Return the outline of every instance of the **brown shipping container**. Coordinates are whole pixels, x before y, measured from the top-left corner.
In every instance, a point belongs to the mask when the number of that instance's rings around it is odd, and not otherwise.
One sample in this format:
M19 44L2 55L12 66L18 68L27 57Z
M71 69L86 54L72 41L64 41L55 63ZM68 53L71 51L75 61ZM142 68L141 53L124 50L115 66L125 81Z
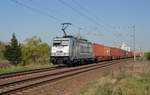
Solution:
M120 53L120 49L119 48L111 47L111 56L120 56L121 54Z
M119 54L120 58L124 58L124 50L119 49Z
M110 47L105 46L98 44L94 43L94 51L95 57L100 56L110 56Z

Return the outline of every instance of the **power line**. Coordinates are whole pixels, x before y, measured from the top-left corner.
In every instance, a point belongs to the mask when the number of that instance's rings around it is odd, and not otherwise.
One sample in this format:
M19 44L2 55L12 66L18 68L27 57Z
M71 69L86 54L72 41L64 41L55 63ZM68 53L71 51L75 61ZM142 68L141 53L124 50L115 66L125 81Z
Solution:
M108 28L110 28L116 31L115 32L117 32L118 35L119 33L116 28L114 28L114 26L111 25L106 23L104 23L105 22L98 18L96 15L94 15L90 10L90 14L93 18L95 18L95 20L103 22L103 24L102 25L105 27L106 25ZM76 1L76 0L70 0L73 1L74 4L76 4L78 7L80 7L80 9L86 12L89 13L89 10L85 7ZM116 33L112 32L114 36L116 36ZM108 31L110 31L107 29ZM118 38L118 37L117 38ZM122 38L121 38L122 39ZM119 39L118 40L119 40Z
M19 3L19 5L21 5L22 6L23 5L23 7L29 8L28 9L31 9L31 7L28 6L16 0L12 0L12 1L15 1L15 3L17 3L18 4ZM89 30L87 30L86 28L83 28L83 30L89 31ZM37 5L41 5L40 4L36 2ZM32 0L29 0L30 2L33 2ZM40 10L40 13L43 12ZM44 8L49 9L47 7ZM76 26L76 27L79 27L79 26ZM33 9L33 8L32 8ZM35 8L34 8L35 9ZM32 10L33 11L33 10ZM36 11L37 11L37 10ZM39 11L39 10L38 10ZM75 25L74 26L75 26Z
M52 19L56 20L57 21L64 21L60 19L55 17L56 16L53 16L43 11L33 7L28 6L30 5L24 4L24 3L17 0L9 0L12 1L14 3L23 7L31 10L32 11L40 13L40 14L51 18ZM34 2L32 0L30 1ZM84 29L85 31L85 28Z
M98 22L92 18L83 13L77 9L73 7L69 4L62 0L58 0L60 3L69 8L82 17L86 19L94 24L99 27L103 25L98 24L100 23ZM102 34L103 33L99 30L98 32ZM88 29L83 29L86 30ZM92 32L94 32L93 30ZM78 27L77 26L77 28L78 28ZM90 30L90 32L91 32L91 31Z
M73 3L77 5L79 8L80 6L80 10L81 9L87 13L91 13L88 15L91 15L92 18L95 18L96 21L98 21L98 19L95 15L88 11L88 9L79 4L76 0L70 0L74 2ZM96 34L95 32L95 36L99 36ZM103 26L102 23L101 26ZM86 28L85 30L87 30ZM102 35L101 33L100 35ZM92 17L92 16L93 16L94 17ZM99 25L100 25L100 24L99 23Z
M89 13L89 10L81 5L75 0L70 0L74 2L74 4L75 4L81 8L79 9L81 9L86 12ZM94 17L96 21L97 20L101 20L99 19L98 18L98 17L91 12L90 11L90 15ZM102 26L102 25L101 24L101 26Z
M48 17L55 20L56 21L63 21L63 20L54 16L50 15L50 14L40 10L33 7L31 7L17 0L9 0L16 4L28 9L32 10L32 11L40 13L40 14Z
M100 19L90 11L90 12L89 11L88 9L81 5L75 0L70 0L74 2L73 3L77 5L79 8L80 6L80 9L87 13L90 13L90 16L91 14L91 18L92 16L95 20L103 22L102 26L105 28L105 25L110 28L114 30L115 30L113 26L109 24L105 24L104 21L103 21ZM117 35L113 33L115 32L112 32L114 36L115 36ZM107 28L106 31L109 31ZM113 37L115 38L117 37ZM116 32L117 32L117 31L116 30Z
M23 2L16 0L10 0L13 2L21 6L31 10L35 12L37 12L43 15L48 16L48 17L57 21L63 21L63 20L54 16L49 14L49 13L46 12L33 7L32 5L32 7L28 5L23 3ZM80 11L79 11L75 8L71 6L67 3L61 0L57 0L59 1L66 6L67 6L73 10L80 15L80 16L85 17L89 20L93 22L94 24L99 25L101 25L99 23L92 18L86 15ZM88 29L83 29L86 30ZM90 30L90 32L91 32L91 31Z
M100 19L90 11L90 15L94 17L95 19L100 21L104 23L103 25L102 23L103 27L105 25L111 27L113 29L115 28L111 25L106 23L105 24L104 21ZM75 0L70 0L72 1L77 5L81 8L80 9L84 10L85 12L89 13L89 10L82 5L81 5Z
M46 6L42 6L42 9L53 12L54 13L59 13L59 16L63 16L64 18L68 18L68 17L60 12L61 11L57 12L55 11ZM34 0L35 1L31 0L27 0L30 2L35 3L33 4L39 6L37 7L41 6L41 3L38 2Z
M100 25L101 26L99 23L92 18L83 13L75 8L69 5L69 4L62 0L58 0L59 2L65 6L66 6L71 9L75 12L81 16L85 18L86 16L87 20L88 20L97 25Z

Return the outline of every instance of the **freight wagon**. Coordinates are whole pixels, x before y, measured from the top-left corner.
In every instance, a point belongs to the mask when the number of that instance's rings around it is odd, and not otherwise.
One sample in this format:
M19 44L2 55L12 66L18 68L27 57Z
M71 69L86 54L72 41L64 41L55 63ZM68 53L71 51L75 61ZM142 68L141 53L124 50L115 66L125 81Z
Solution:
M110 47L109 47L102 45L94 43L93 45L94 47L94 57L96 62L100 61L109 60L111 59L110 51Z
M121 53L120 54L120 49L115 47L111 47L110 50L110 54L113 60L116 59L120 59Z
M128 52L128 53L127 57L130 58L133 56L132 53L133 52Z

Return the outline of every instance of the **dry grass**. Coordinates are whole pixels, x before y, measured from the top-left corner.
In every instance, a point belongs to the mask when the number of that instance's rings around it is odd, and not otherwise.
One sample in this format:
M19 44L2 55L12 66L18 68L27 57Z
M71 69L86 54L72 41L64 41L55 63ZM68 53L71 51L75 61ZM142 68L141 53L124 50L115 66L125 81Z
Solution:
M97 80L96 80L92 83L88 84L85 88L80 91L81 92L76 93L76 95L150 95L150 62L145 60L143 61L138 61L135 63L129 64L125 64L121 65L118 69L115 69L110 72L106 75L102 77Z

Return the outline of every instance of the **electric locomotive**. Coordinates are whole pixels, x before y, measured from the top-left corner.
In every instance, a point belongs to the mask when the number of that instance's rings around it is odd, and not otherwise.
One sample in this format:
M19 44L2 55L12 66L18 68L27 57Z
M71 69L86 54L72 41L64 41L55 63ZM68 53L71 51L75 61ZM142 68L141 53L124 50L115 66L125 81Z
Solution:
M77 65L82 64L88 62L93 62L94 60L94 51L93 44L85 39L82 39L78 37L74 37L72 36L66 35L65 31L66 27L64 27L64 25L68 25L68 23L64 23L62 29L65 35L62 37L57 37L53 38L53 45L51 51L51 55L50 59L51 61L54 65L57 64L65 64L70 66L71 65Z

